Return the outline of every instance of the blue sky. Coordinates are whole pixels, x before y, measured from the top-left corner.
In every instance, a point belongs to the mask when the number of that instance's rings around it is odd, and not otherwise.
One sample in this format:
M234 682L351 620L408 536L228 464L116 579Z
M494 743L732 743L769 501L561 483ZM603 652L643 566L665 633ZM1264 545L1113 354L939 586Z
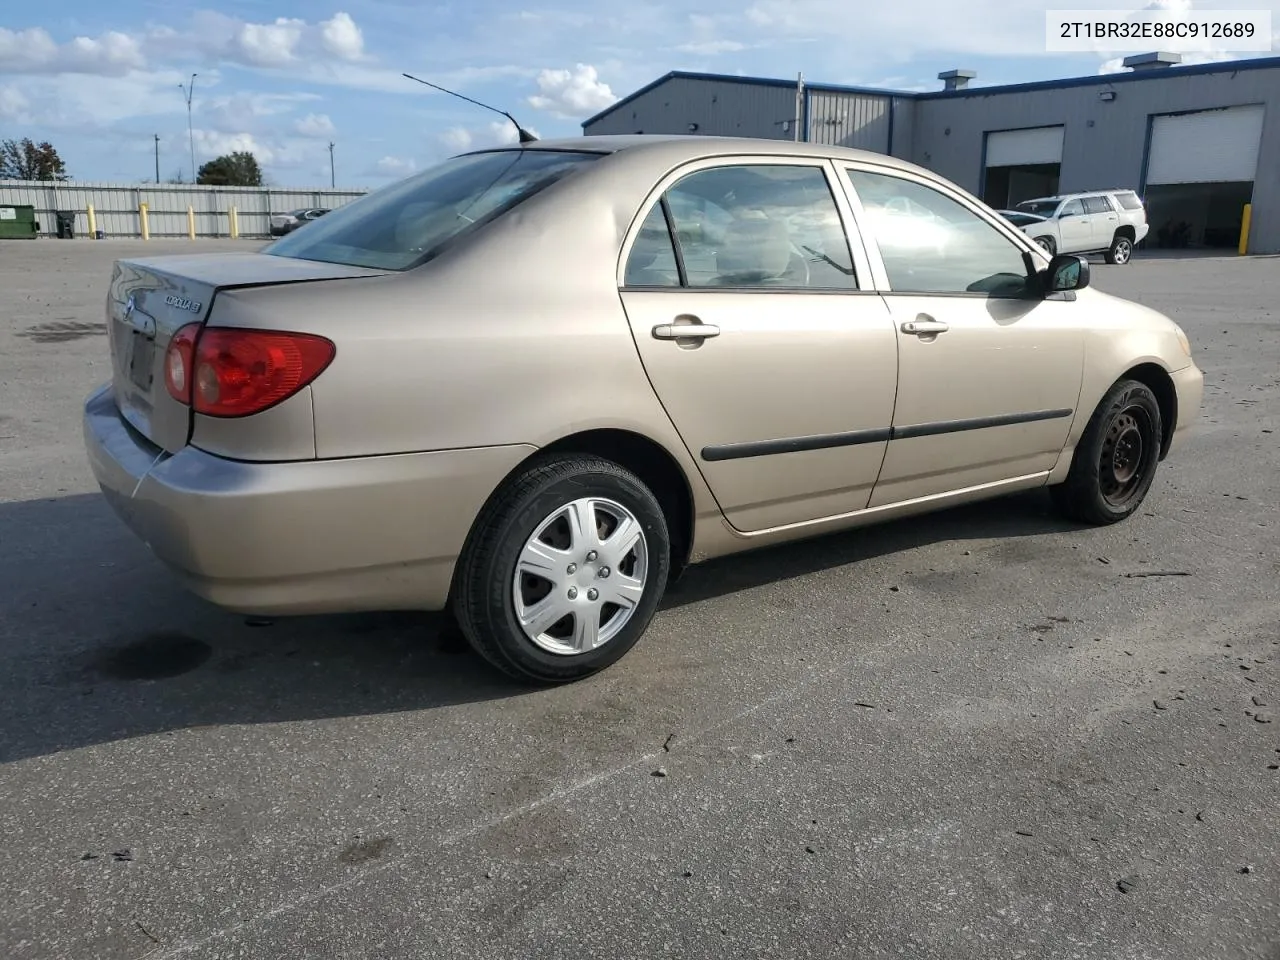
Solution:
M327 186L329 179L328 142L334 141L338 185L375 187L472 146L492 144L513 135L503 119L402 78L404 70L507 109L542 137L580 135L580 121L672 68L793 78L801 70L809 81L936 90L938 71L959 66L978 70L977 85L1092 74L1115 67L1105 54L1044 54L1045 8L1137 9L1148 2L984 0L657 0L450 0L418 3L396 0L60 0L45 5L6 3L0 26L0 136L48 139L59 149L74 179L129 182L154 178L154 135L160 135L161 177L190 176L186 103L178 85L197 72L193 108L197 164L230 149L253 149L272 183L294 186ZM1201 2L1195 9L1269 9L1280 27L1280 0ZM1189 8L1191 0L1149 0L1150 5Z

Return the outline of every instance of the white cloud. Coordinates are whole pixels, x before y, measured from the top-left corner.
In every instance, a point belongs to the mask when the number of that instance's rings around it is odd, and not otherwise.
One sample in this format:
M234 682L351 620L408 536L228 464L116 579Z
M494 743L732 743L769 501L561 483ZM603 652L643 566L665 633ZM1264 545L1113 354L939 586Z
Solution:
M0 90L0 119L23 122L27 119L27 110L29 102L22 92L13 86L2 86Z
M684 43L675 48L680 52L687 53L699 56L714 56L725 53L739 52L746 49L746 45L740 42L731 40L709 40Z
M0 73L32 74L63 73L91 74L107 76L121 76L144 67L145 61L139 44L133 37L114 31L105 33L97 38L77 37L64 44L57 44L46 30L38 28L17 32L0 27Z
M362 32L350 15L344 12L338 12L331 19L320 24L322 44L327 51L339 59L353 61L362 59L364 55L364 42Z
M239 29L232 48L239 58L250 65L268 67L283 66L295 59L297 48L302 38L305 22L298 19L279 18L272 24L245 23Z
M600 81L596 67L580 63L572 70L542 70L535 79L540 92L528 98L528 103L538 109L548 111L563 119L582 119L607 107L618 99L607 84Z
M330 19L313 23L303 19L281 17L268 23L246 21L212 11L201 11L195 15L188 29L178 30L171 27L155 27L146 36L149 51L156 57L170 59L175 49L185 49L211 59L264 69L307 68L326 63L353 63L365 59L362 32L350 15L340 12Z
M374 166L375 176L402 178L416 171L417 167L415 161L410 158L403 158L389 155L381 158Z
M193 129L192 134L197 155L197 166L204 160L231 153L242 151L252 153L261 165L277 161L277 154L275 150L261 142L252 134L247 132L231 133L201 129Z
M327 138L336 135L336 128L329 115L312 113L294 123L294 131L302 136L312 138Z
M472 133L463 127L452 127L440 134L439 139L448 149L454 152L462 152L470 148L473 141Z

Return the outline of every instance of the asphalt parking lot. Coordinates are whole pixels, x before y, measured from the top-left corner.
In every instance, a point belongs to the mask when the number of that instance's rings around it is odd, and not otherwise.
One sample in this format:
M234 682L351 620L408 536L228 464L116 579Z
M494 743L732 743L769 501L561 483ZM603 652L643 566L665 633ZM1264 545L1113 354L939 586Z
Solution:
M1187 329L1208 382L1198 429L1161 469L1143 512L1118 527L1086 530L1057 521L1038 492L695 568L672 595L646 638L610 672L565 688L530 692L496 677L430 615L326 617L255 626L187 595L108 511L81 452L81 399L108 374L101 308L112 257L141 250L141 242L42 241L0 245L0 958L480 958L687 957L1136 958L1280 958L1280 508L1280 258L1153 260L1093 268L1096 286L1167 311ZM151 242L146 252L233 249L232 242Z

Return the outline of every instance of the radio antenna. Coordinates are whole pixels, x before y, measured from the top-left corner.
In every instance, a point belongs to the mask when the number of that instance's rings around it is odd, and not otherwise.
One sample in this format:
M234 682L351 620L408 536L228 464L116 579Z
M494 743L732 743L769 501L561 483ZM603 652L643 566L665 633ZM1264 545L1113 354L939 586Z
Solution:
M523 144L527 143L536 142L537 138L522 127L510 113L496 108L428 81L419 78L404 72L405 77L461 99L506 117L515 127L517 131L519 143Z

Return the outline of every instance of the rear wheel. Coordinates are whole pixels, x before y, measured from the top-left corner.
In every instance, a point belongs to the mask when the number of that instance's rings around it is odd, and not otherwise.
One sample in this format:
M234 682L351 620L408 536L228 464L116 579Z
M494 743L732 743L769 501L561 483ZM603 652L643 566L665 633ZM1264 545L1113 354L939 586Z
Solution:
M1153 481L1159 459L1162 433L1161 413L1156 397L1147 385L1131 380L1123 380L1114 385L1094 412L1077 446L1066 481L1050 489L1057 507L1072 519L1093 524L1111 524L1127 518L1141 505Z
M1107 263L1119 265L1127 264L1131 258L1133 250L1133 242L1125 235L1117 234L1114 238L1105 258Z
M664 591L670 567L670 543L665 517L654 494L633 474L613 462L586 455L569 455L536 462L502 487L478 519L459 566L455 589L454 613L465 636L485 659L514 678L558 684L586 677L616 662L634 645L650 623Z

